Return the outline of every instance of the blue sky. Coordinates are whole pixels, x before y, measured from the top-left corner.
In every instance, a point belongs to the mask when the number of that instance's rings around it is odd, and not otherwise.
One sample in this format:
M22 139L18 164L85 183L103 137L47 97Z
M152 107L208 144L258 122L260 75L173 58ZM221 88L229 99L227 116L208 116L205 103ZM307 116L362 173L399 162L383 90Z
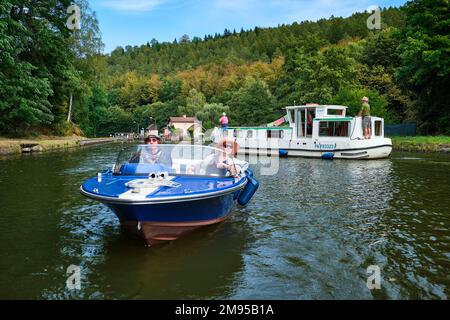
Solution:
M377 5L381 7L398 6L405 4L405 0L284 0L157 0L90 0L90 6L97 13L103 40L105 44L105 53L109 53L118 46L135 45L141 45L155 37L159 42L177 40L184 34L188 34L191 39L195 36L202 37L206 34L223 33L225 28L238 31L242 28L247 29L257 27L273 27L279 24L289 24L295 21L312 20L327 18L332 15L346 17L357 11L361 12L366 10L370 5Z

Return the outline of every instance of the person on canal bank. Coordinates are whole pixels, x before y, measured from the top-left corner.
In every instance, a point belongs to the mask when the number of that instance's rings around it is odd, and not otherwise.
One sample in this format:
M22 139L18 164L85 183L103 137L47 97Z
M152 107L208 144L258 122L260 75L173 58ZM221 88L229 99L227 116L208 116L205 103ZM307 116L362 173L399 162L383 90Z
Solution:
M228 122L229 122L228 118L225 112L223 112L221 118L219 120L220 126L221 124L221 126L223 134L226 130L227 131L228 126Z
M362 122L363 134L365 139L370 139L371 137L371 120L370 111L369 98L364 96L361 100L362 106L357 116L358 117L362 116Z

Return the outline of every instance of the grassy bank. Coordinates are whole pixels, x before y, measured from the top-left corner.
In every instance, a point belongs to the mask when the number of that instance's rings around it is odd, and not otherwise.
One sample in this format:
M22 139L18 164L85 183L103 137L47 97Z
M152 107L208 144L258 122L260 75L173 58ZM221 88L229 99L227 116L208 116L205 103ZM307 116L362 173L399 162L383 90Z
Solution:
M391 137L394 150L406 151L431 152L450 152L450 136L417 136L413 137Z
M103 143L113 141L115 140L111 138L88 139L84 137L73 135L75 136L63 137L42 136L28 139L16 139L0 138L0 156L3 155L19 154L25 152L41 152L78 147L90 144Z

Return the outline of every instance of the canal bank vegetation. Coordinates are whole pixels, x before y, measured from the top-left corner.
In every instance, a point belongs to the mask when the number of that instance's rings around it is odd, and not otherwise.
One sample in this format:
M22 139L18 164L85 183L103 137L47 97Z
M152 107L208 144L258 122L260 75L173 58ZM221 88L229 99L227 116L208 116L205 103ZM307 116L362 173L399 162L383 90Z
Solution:
M438 152L450 152L450 136L415 136L413 137L391 137L394 149L399 151Z
M82 29L74 34L64 26L67 19L66 9L71 1L27 2L26 11L21 1L5 0L0 6L0 34L0 135L16 137L32 135L45 129L56 135L71 135L77 127L88 137L107 136L116 132L135 132L137 127L146 127L155 120L159 127L165 125L169 116L196 115L207 129L216 124L221 113L227 112L232 125L258 125L271 122L285 113L280 109L287 105L315 102L323 104L341 104L350 106L349 114L355 114L359 108L362 95L370 97L373 114L384 117L387 123L415 121L421 134L450 134L450 90L449 37L446 22L449 18L449 2L445 0L416 0L407 2L402 8L386 8L381 11L382 30L368 30L367 25L368 13L356 13L347 18L334 17L267 28L228 30L201 38L184 35L170 43L151 39L140 46L118 47L109 54L103 54L103 45L96 14L90 10L88 0L76 0L82 11Z

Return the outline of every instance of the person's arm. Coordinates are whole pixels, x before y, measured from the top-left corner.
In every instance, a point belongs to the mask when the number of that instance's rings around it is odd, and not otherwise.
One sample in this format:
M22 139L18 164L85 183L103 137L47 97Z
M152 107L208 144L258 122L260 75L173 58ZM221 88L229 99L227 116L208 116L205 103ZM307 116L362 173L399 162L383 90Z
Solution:
M245 165L248 164L244 161L241 161L235 158L231 159L228 159L226 164L224 163L220 163L218 164L218 168L228 169L227 170L227 172L232 176L238 176L242 172L246 170L246 169Z
M361 117L363 110L363 109L362 107L356 116L357 117Z

